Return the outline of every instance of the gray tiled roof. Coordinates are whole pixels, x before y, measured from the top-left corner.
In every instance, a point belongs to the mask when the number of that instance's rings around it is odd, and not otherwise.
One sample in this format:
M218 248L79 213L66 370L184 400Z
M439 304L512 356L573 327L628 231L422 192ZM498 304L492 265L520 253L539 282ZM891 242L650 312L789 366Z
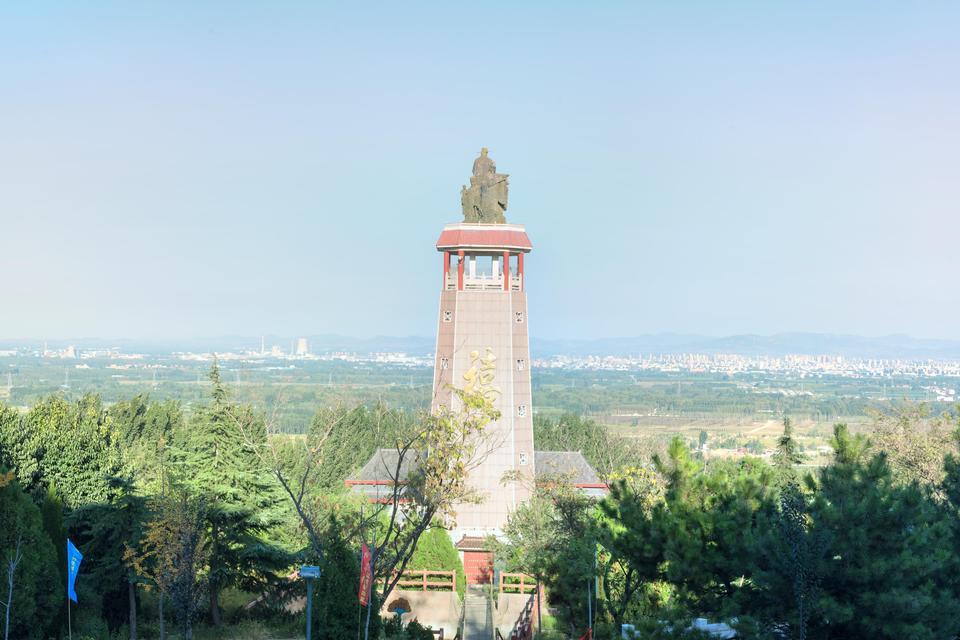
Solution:
M398 450L384 448L376 451L362 468L349 479L357 481L393 481L396 472L399 455ZM409 451L402 463L397 479L401 481L406 479L412 466L419 460L420 455L419 451Z
M537 480L560 479L575 484L598 484L602 482L596 472L579 451L535 451L535 476ZM354 485L354 491L379 495L384 493L383 487L378 491L373 490L378 485L354 483L390 482L394 480L393 475L396 471L399 454L395 449L378 449L361 470L352 476L348 482ZM397 479L401 482L405 480L411 468L419 460L420 452L414 451L404 459Z
M390 499L393 494L394 473L398 476L396 480L403 483L409 474L411 467L415 466L420 457L420 451L410 451L404 459L397 474L397 463L400 455L396 449L378 449L358 472L350 477L347 482L350 486L353 493L363 495L372 500Z
M598 484L602 482L596 472L579 451L535 451L535 477L538 481L552 478L561 479L574 484Z

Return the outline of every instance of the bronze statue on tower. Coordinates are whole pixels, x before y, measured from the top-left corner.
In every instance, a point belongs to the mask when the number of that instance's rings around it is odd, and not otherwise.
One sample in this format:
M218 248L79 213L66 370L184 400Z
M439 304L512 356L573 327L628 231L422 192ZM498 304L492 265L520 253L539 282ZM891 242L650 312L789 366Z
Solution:
M495 162L488 156L488 150L484 147L475 161L469 187L463 186L461 190L461 198L464 218L464 222L475 223L487 223L502 224L507 222L504 213L507 207L508 189L508 174L497 174Z

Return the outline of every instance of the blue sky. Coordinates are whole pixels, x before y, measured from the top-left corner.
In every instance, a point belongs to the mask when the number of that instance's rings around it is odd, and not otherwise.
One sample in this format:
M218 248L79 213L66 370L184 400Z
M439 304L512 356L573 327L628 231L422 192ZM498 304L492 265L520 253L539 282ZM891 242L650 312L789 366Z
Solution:
M435 328L441 262L432 246L444 223L459 220L459 189L480 146L488 146L501 171L512 174L508 221L526 224L536 249L527 264L532 333L542 337L608 337L660 332L720 334L806 331L960 338L960 81L960 6L956 3L623 3L249 3L5 3L0 14L0 337L177 337L234 334L431 335Z

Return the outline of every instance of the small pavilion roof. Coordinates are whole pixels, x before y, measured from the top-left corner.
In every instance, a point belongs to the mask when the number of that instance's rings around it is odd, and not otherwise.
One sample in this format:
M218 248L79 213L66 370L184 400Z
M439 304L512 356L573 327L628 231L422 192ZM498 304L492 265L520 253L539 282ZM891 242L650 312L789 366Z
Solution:
M459 550L464 551L482 551L486 550L486 538L479 536L475 536L463 535L459 541L454 546Z
M445 226L435 247L440 251L467 249L491 250L500 249L511 249L526 252L532 251L532 245L527 235L523 225L503 224L457 223Z

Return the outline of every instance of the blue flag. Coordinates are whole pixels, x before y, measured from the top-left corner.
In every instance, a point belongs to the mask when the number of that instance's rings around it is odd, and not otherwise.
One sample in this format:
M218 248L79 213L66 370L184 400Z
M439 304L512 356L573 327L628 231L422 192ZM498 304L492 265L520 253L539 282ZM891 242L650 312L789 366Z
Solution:
M83 556L81 552L72 543L68 538L67 543L67 567L68 571L67 582L68 597L75 603L79 602L74 588L76 579Z

